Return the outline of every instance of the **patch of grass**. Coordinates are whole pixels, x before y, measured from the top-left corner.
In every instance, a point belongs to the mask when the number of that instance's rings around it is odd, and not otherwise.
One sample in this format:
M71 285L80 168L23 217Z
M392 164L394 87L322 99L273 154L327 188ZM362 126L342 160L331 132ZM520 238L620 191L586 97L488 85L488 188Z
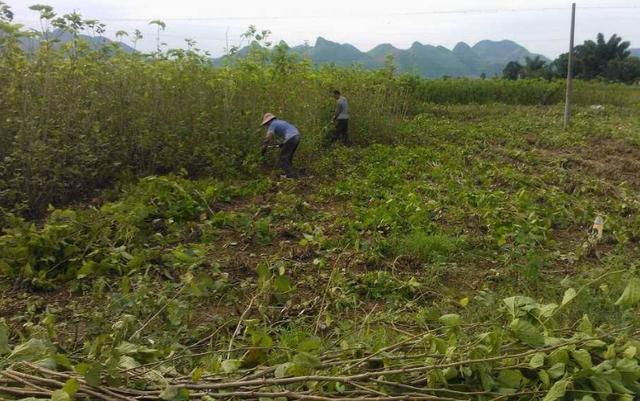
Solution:
M423 263L447 261L459 254L465 248L466 240L461 237L453 237L441 234L429 234L422 231L413 231L390 241L390 253L396 256L410 256Z

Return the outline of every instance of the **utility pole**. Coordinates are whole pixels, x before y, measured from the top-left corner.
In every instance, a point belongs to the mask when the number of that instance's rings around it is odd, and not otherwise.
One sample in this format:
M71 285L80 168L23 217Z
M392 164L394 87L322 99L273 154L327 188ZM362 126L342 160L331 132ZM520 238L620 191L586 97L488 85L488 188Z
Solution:
M566 86L565 112L564 113L564 128L568 129L569 124L570 120L571 108L572 84L573 58L574 39L575 27L575 17L576 3L572 4L571 24L570 39L570 43L568 57L567 81Z

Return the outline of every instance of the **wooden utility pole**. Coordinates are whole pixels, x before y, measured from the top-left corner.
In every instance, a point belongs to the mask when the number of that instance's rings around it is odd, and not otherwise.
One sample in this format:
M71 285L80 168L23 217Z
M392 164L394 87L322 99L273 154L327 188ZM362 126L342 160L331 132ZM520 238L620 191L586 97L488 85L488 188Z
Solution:
M571 24L570 39L570 43L568 57L567 79L566 88L565 113L564 111L564 128L567 129L569 125L570 121L571 107L572 85L573 57L574 40L575 26L575 17L576 3L572 4Z

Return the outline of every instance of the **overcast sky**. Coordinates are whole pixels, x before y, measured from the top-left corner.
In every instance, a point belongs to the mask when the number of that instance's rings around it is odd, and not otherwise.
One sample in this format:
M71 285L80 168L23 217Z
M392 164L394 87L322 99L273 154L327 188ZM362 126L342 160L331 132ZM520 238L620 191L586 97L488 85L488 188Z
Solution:
M40 3L51 5L60 15L77 9L85 18L98 19L108 25L107 35L112 37L116 31L140 29L146 37L138 45L138 49L149 50L155 48L155 29L147 23L154 19L162 20L168 24L160 39L171 47L185 47L185 37L196 40L200 48L210 51L214 56L221 55L227 45L238 44L240 35L251 23L260 29L271 29L273 42L284 40L292 46L308 41L312 45L318 36L341 43L349 42L365 52L380 43L389 43L401 48L407 48L415 41L452 48L460 40L472 45L483 39L501 40L510 39L522 44L531 51L553 57L566 50L568 43L571 2L559 0L484 0L456 0L444 1L397 0L381 2L370 0L326 0L314 1L294 0L248 1L184 0L176 1L152 0L2 0L11 5L15 14L15 21L33 27L38 27L37 13L27 9L31 4ZM576 44L592 38L600 31L608 35L615 33L632 42L632 47L640 47L640 1L617 0L609 1L586 0L578 3L576 22Z

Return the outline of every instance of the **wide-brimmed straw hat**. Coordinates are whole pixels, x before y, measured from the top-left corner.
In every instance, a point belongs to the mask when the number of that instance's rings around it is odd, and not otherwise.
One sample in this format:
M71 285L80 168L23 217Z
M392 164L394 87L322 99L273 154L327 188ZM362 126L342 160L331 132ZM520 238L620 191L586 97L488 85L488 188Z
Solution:
M263 120L261 124L261 126L263 126L270 122L272 120L276 118L272 113L266 113L263 118Z

